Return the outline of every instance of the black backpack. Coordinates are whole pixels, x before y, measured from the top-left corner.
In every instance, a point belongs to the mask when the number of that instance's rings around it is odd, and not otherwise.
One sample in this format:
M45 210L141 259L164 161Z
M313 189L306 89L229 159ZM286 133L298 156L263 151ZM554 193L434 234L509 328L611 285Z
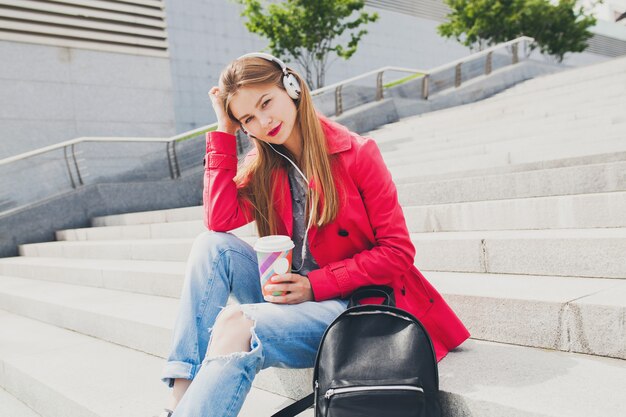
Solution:
M362 287L352 295L347 309L330 324L321 341L314 370L314 393L276 413L273 417L292 417L303 411L313 403L316 417L441 417L441 411L438 397L439 387L437 362L431 339L422 324L411 314L396 307L392 288L384 286ZM358 305L359 300L371 297L385 297L382 305L374 304Z

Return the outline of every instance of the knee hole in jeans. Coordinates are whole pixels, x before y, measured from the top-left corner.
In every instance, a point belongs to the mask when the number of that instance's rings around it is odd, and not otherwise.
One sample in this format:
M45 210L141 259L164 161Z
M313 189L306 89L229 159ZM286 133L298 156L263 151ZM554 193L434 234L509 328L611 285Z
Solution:
M207 351L207 358L226 355L238 352L249 352L252 335L251 329L254 325L253 321L246 317L241 309L238 305L232 305L224 308L217 317Z

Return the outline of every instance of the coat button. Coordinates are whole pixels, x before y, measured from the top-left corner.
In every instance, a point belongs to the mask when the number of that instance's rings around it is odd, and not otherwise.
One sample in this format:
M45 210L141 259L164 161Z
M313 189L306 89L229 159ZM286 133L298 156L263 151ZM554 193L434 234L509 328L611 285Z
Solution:
M338 232L339 235L343 237L345 237L349 235L348 231L344 229L340 229Z

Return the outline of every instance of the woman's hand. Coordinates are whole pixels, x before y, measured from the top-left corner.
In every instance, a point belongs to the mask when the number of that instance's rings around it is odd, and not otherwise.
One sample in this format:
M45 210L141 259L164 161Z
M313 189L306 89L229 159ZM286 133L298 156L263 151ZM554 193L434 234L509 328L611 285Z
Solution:
M298 304L307 301L314 301L313 293L309 279L305 276L293 273L288 273L274 276L271 281L271 284L266 285L266 290L271 292L278 291L283 291L288 292L284 295L274 296L265 296L265 300L273 303L282 304Z
M232 121L223 108L222 102L219 98L219 89L216 85L210 89L208 94L217 117L218 128L216 129L219 131L228 133L234 135L240 127L238 123Z

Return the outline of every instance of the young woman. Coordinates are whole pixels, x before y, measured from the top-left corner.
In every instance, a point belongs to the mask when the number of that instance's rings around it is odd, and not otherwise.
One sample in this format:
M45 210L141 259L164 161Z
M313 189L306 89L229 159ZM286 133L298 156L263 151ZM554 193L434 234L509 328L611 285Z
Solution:
M374 140L359 136L316 112L309 91L300 76L275 57L265 54L248 54L233 61L221 74L218 86L208 92L218 119L218 130L207 134L203 201L205 223L209 231L196 238L189 258L179 313L173 336L173 347L161 377L173 390L173 397L163 416L187 417L206 416L218 417L237 416L256 374L266 367L306 368L314 365L317 349L325 329L346 308L349 295L359 287L370 285L388 285L394 289L397 306L415 315L429 331L439 360L469 337L468 331L438 293L413 265L415 253L392 179ZM251 246L228 232L255 220L259 236L278 234L290 236L294 242L292 271L279 277L269 290L286 292L283 296L262 297L255 251ZM241 127L255 144L238 172L235 134ZM231 293L239 303L224 307Z

